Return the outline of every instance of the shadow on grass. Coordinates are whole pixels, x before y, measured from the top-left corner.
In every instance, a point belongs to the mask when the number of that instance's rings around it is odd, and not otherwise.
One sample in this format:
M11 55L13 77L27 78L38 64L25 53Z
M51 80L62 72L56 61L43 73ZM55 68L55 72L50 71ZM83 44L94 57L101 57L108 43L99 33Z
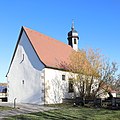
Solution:
M55 110L57 111L47 111L43 113L36 113L33 115L40 116L41 116L45 119L58 120L73 120L78 119L77 116L75 116L71 114L65 113L65 111L61 111ZM81 120L82 120L82 119L81 118Z
M12 108L7 106L0 106L0 111L6 110L10 110L14 108Z
M86 108L79 108L75 107L71 107L69 108L64 108L56 110L47 111L34 113L23 115L22 115L11 117L7 120L102 120L100 119L107 120L120 120L120 111L107 110L103 109Z

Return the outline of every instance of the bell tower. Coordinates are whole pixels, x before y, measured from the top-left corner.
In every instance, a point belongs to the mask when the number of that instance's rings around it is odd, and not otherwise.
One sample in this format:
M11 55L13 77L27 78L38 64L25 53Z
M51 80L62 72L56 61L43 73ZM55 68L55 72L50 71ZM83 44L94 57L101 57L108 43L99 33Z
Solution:
M74 50L78 51L78 39L79 41L78 33L74 28L74 22L72 22L71 30L72 31L68 32L68 39L67 37L68 41L68 45L70 45Z

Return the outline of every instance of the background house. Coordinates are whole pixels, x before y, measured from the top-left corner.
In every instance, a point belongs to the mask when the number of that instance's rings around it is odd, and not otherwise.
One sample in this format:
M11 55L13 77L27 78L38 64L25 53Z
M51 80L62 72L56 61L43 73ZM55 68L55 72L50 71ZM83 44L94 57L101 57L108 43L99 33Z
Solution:
M12 102L16 99L17 103L22 103L43 104L47 104L62 103L64 99L73 97L72 85L69 81L70 77L70 73L65 70L65 66L62 66L61 63L64 62L66 63L69 62L69 57L73 50L78 50L78 41L79 39L77 31L74 28L74 24L72 24L71 30L68 34L68 45L61 42L38 32L25 27L22 27L20 33L12 59L10 65L7 75L6 75L8 83L8 102Z
M7 102L7 83L0 83L0 102Z

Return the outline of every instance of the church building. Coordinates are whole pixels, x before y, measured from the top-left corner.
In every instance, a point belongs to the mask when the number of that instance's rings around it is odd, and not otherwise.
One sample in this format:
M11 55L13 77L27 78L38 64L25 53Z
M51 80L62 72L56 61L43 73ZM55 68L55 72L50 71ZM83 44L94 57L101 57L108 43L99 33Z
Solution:
M70 77L70 76L69 72L64 69L66 68L60 64L64 62L66 63L69 61L69 57L74 50L78 51L78 44L79 40L78 33L75 29L74 27L74 23L73 22L71 29L71 30L68 34L68 44L59 41L34 30L28 29L30 28L22 27L21 29L15 49L13 55L9 68L7 75L6 74L8 85L8 102L13 103L16 98L16 103L26 103L43 105L44 104L49 104L62 103L64 99L71 98L74 96L72 83L69 81Z

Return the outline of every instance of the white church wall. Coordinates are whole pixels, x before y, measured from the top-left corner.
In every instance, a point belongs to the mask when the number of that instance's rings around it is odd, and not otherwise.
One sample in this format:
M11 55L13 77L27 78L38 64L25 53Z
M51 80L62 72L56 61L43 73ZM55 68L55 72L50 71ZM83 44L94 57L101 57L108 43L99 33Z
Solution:
M27 37L23 31L20 42L19 41L18 47L16 51L16 53L9 72L7 76L8 84L8 102L13 102L16 97L16 102L21 103L25 103L40 104L44 104L44 91L43 93L44 87L44 65L41 63L32 47Z
M77 51L78 49L78 38L72 38L72 41L73 49ZM76 44L74 43L74 39L76 39Z
M73 97L73 93L69 93L68 88L69 86L68 85L69 75L70 77L69 72L67 72L60 70L53 69L47 68L45 68L45 103L47 104L62 103L63 101L63 99L67 98L71 98ZM62 75L65 75L65 80L62 80Z

